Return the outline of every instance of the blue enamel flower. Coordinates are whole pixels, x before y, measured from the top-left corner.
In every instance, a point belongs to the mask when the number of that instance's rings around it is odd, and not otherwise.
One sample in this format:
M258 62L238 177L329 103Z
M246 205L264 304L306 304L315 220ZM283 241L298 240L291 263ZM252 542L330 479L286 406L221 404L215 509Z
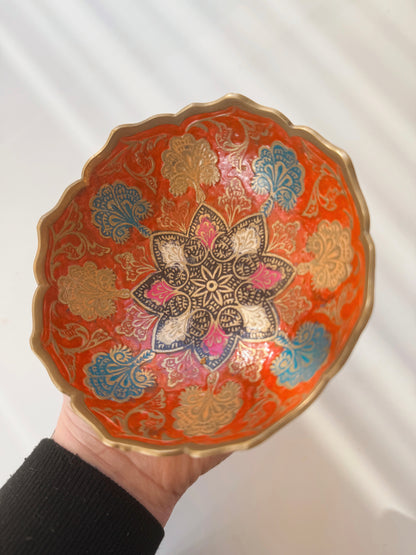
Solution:
M259 156L253 162L254 178L252 184L253 191L261 195L269 193L268 198L261 208L265 216L269 216L276 202L283 210L288 211L294 208L298 198L304 191L304 168L297 160L296 153L291 149L285 146L280 141L275 141L270 147L262 146L259 151Z
M85 367L86 376L86 383L100 399L108 399L122 402L132 398L137 398L141 396L145 390L156 385L156 379L152 372L141 369L142 365L151 360L154 356L153 351L148 350L135 357L127 346L121 346L113 349L108 353L99 353L94 356L93 362Z
M276 343L284 347L282 352L279 357L274 360L271 369L276 376L279 383L288 388L292 388L296 386L301 382L305 382L312 378L314 374L318 371L327 358L331 342L331 335L322 324L307 322L300 327L295 337L292 342L285 333L280 333L276 339Z
M112 185L107 184L102 186L97 194L91 201L92 219L93 223L97 226L104 237L109 237L118 243L123 243L129 238L131 228L134 227L145 237L149 237L151 232L148 228L141 224L142 220L151 214L151 204L142 198L141 192L136 187L129 187L122 183L118 182Z

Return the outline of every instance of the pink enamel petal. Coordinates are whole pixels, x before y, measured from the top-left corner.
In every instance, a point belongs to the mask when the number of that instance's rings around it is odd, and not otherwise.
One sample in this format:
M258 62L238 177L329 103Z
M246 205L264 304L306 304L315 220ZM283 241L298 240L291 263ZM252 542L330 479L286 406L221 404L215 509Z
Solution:
M277 270L272 270L266 267L264 263L260 262L259 267L256 271L252 276L250 282L258 289L270 289L276 286L276 285L282 278L282 274Z
M218 234L218 230L216 225L212 223L208 215L202 217L200 223L196 229L195 234L201 241L203 243L210 249L212 248L212 245L215 239Z
M216 323L211 325L209 330L201 345L204 351L208 352L210 356L217 357L222 354L227 343L229 338Z
M175 290L167 283L163 280L153 283L149 290L146 292L146 296L154 302L158 304L164 304L170 300L175 294Z

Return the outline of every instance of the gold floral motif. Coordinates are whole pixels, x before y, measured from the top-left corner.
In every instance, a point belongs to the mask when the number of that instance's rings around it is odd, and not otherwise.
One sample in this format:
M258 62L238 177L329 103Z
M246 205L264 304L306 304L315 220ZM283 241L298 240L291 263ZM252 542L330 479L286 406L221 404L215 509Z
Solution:
M242 377L253 383L259 380L261 376L261 372L263 365L263 363L267 356L267 349L263 348L259 345L255 348L250 347L241 343L240 344L232 360L229 364L229 369L232 374L241 374Z
M148 313L140 309L134 305L131 305L127 310L127 315L121 324L115 329L118 334L130 337L134 337L139 341L143 341L145 340L150 329L158 317Z
M341 224L337 221L329 222L325 220L319 223L317 230L307 241L306 250L316 256L310 263L300 263L297 269L299 274L304 274L309 271L312 275L312 284L315 289L322 289L326 288L333 291L343 282L348 278L352 270L351 263L353 256L353 250L351 246L351 233L349 228L342 228Z
M205 199L205 195L200 185L212 186L220 180L220 173L217 167L218 157L212 150L207 140L202 138L197 140L190 134L186 134L180 137L172 137L169 143L169 149L162 153L162 159L163 163L161 172L163 176L169 180L171 193L175 196L183 195L189 187L193 187L196 192L196 199L198 203L202 203Z
M282 298L278 298L275 302L282 319L291 326L300 318L300 316L311 309L312 305L311 301L301 294L302 290L301 286L298 285L293 288L288 290L288 291Z
M82 220L82 214L77 204L72 202L69 208L68 214L59 230L52 226L50 227L52 238L52 242L50 270L52 279L54 279L54 275L57 268L61 265L58 256L63 256L67 259L73 261L81 259L87 252L92 255L101 256L110 252L110 247L104 247L88 239L82 232L83 227Z
M184 233L186 233L188 229L190 220L190 204L187 200L181 204L167 199L164 196L161 201L161 216L157 218L157 222L160 227L166 229L173 230L175 229Z
M69 306L69 308L74 315L80 315L85 321L92 321L99 317L107 318L116 312L116 306L114 300L117 298L129 298L130 292L126 289L118 290L115 286L115 281L116 277L114 272L109 268L100 269L92 262L88 261L82 266L70 266L66 276L61 276L58 280L58 286L59 290L58 297L59 301Z
M247 196L245 190L241 182L237 177L233 177L230 181L230 183L226 185L224 194L218 199L219 204L224 206L225 212L227 213L229 226L233 224L236 217L241 212L247 211L251 208L252 204L251 200Z
M272 225L272 238L269 245L269 250L279 250L290 254L294 252L296 248L296 240L297 234L300 228L300 222L293 222L283 223L277 220Z
M125 252L114 256L114 258L126 272L126 279L130 281L137 281L142 274L154 270L154 267L147 257L145 249L143 246L137 246L135 252Z
M241 387L238 383L231 381L226 382L221 388L218 393L214 393L219 376L219 372L214 372L208 375L206 391L196 386L191 386L185 389L180 395L180 405L171 411L175 419L173 426L177 429L182 431L186 436L207 435L214 434L221 428L229 424L233 421L243 402L240 396L241 391Z
M190 379L194 380L199 374L199 370L198 366L195 362L190 351L184 351L174 356L165 357L161 365L168 373L168 386L173 388L184 381Z

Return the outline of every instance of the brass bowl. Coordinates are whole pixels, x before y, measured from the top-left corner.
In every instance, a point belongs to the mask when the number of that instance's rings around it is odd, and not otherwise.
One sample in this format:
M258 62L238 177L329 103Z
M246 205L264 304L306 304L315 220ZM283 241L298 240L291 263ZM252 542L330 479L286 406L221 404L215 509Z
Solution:
M107 444L158 455L188 453L194 456L234 451L259 443L307 407L346 360L369 317L373 303L374 249L369 233L369 215L349 157L310 129L293 126L284 115L232 93L213 103L191 105L175 115L163 115L115 129L103 149L86 163L81 180L69 187L56 207L41 220L35 272L39 285L35 296L33 346L59 389L70 396L75 410L93 425Z

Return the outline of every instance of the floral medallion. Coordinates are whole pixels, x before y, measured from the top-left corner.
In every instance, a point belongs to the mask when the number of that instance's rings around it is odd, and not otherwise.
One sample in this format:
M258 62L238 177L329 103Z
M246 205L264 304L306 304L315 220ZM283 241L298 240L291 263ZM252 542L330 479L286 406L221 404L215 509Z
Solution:
M366 208L348 157L308 129L293 127L282 115L235 94L208 105L195 105L174 116L164 116L133 126L120 127L114 132L104 149L87 164L82 179L67 191L57 208L42 220L36 273L39 284L34 303L35 328L31 343L60 389L70 396L76 409L99 431L106 443L156 454L187 453L199 455L224 452L256 444L299 413L314 398L347 357L371 312L374 258Z
M230 358L240 340L253 341L264 341L272 339L277 334L279 318L272 300L289 285L295 274L294 268L287 260L267 252L267 235L265 218L259 214L248 216L230 229L218 213L206 205L201 205L194 215L187 235L171 232L154 234L151 238L151 249L158 271L150 274L132 293L141 306L160 317L153 331L152 347L155 352L171 352L190 348L201 362L211 370L216 369Z

